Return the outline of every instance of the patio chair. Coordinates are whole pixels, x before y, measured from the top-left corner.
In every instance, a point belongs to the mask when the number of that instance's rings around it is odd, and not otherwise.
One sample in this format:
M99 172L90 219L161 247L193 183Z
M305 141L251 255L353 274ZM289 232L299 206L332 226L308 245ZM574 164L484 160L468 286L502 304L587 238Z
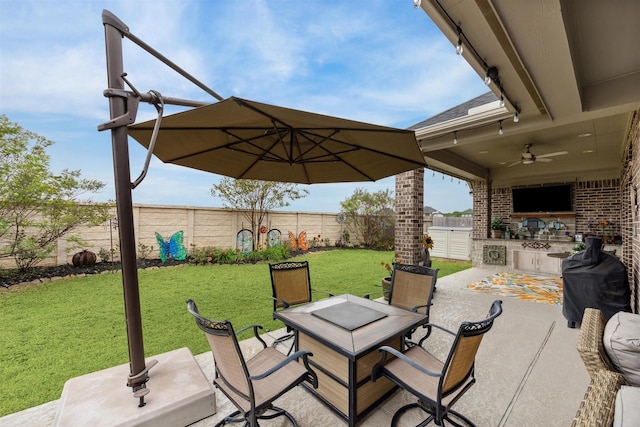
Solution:
M280 416L285 416L296 426L298 425L292 415L283 409L272 405L273 401L303 381L309 382L314 388L318 387L317 376L308 363L308 357L313 355L308 351L299 351L287 357L280 352L266 345L257 333L260 326L254 325L241 329L237 333L253 328L254 335L264 348L249 360L245 361L240 349L232 324L228 321L212 321L201 316L194 301L188 299L187 304L188 312L195 316L197 326L204 331L210 345L215 365L215 374L214 385L225 394L230 401L236 406L237 410L218 423L216 427L222 426L229 422L244 422L244 426L257 427L259 419L270 419ZM298 363L297 359L302 359L302 364Z
M432 326L455 336L452 346L444 363L439 360L421 346L425 339L420 340L419 345L410 347L404 354L386 345L378 349L382 354L381 360L372 368L372 381L385 377L418 398L417 402L406 405L397 410L392 419L391 426L395 426L403 413L412 408L421 408L430 415L419 425L424 426L434 420L436 425L443 425L445 419L457 426L457 422L450 418L451 415L471 426L475 426L470 420L451 408L475 382L474 367L476 354L484 334L490 330L494 320L502 313L501 300L495 300L486 319L475 322L463 322L456 333L436 325ZM396 357L387 362L389 353Z
M308 261L294 262L288 261L269 265L272 288L273 310L274 312L280 309L285 309L291 306L311 302L313 292L323 293L330 297L334 295L330 292L312 289L311 284ZM293 338L295 335L288 330L287 334L275 340L273 346ZM295 343L292 343L289 353L291 352Z
M424 266L398 263L394 263L388 302L391 305L411 311L426 315L428 322L431 303L437 280L437 276L439 269L435 269ZM431 333L431 328L429 324L422 325L427 331L425 337ZM374 293L364 295L365 298L370 298ZM411 331L407 334L407 338L411 338L411 334L415 331Z

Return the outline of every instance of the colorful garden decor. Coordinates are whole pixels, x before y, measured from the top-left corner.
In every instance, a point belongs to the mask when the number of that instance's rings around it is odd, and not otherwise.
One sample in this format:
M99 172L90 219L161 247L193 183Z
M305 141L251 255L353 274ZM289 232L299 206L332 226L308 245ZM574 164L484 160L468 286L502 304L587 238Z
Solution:
M250 253L253 249L253 233L250 229L243 228L237 233L236 242L236 248L245 254Z
M86 249L73 255L72 259L72 263L74 267L87 266L91 266L95 265L97 257L95 253Z
M163 263L168 259L181 260L185 260L187 254L183 244L183 231L181 230L172 235L169 240L164 240L162 236L159 233L155 232L156 239L159 245L159 254L160 258Z
M289 236L291 245L293 251L297 250L306 251L310 248L307 241L306 231L302 231L297 237L289 230Z

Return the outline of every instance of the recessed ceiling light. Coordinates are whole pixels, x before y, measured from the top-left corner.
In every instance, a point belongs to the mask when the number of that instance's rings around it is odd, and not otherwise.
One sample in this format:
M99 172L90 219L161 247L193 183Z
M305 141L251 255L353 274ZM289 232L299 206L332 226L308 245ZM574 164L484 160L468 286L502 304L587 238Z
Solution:
M587 133L583 133L578 135L578 138L583 138L588 137L593 135L592 133L588 132Z

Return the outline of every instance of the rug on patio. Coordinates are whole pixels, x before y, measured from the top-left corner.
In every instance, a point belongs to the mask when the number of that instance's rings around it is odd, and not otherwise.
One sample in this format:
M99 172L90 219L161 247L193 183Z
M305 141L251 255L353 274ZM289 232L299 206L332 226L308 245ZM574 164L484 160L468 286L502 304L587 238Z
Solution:
M509 272L499 272L480 281L466 285L470 289L487 293L496 294L501 296L517 298L524 300L550 304L562 305L562 278L550 277L534 276L526 274Z

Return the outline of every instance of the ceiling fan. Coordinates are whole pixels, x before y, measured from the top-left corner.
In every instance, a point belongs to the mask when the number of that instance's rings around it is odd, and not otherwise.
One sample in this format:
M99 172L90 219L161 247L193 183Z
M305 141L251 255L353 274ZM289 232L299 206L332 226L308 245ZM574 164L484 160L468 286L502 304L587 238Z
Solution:
M506 167L511 167L520 164L531 164L538 161L541 162L548 162L552 161L551 157L568 154L568 151L561 151L538 155L537 156L530 152L530 148L533 144L525 144L526 151L522 155L520 160L509 165Z

